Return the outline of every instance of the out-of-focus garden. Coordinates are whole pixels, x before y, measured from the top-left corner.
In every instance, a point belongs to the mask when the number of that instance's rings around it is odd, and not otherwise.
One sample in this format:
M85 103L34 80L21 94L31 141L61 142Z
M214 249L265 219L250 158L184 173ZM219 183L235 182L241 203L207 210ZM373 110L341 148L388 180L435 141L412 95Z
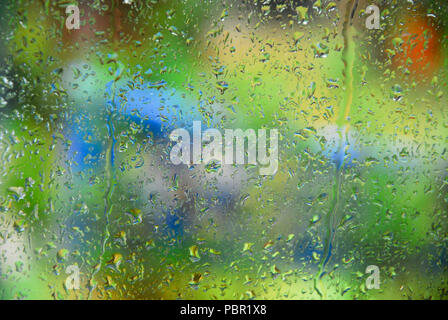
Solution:
M444 1L366 0L146 0L95 0L85 1L15 0L0 3L0 299L447 299L448 291L448 131L447 82L448 6ZM274 176L261 176L256 165L229 165L217 162L198 165L173 165L170 160L170 132L178 127L190 129L193 121L200 120L204 129L277 129L279 133L278 170ZM80 28L69 30L66 25L68 4L80 7ZM366 266L379 266L380 289L366 288ZM368 5L380 7L380 29L367 29ZM73 265L79 270L80 288L66 287Z

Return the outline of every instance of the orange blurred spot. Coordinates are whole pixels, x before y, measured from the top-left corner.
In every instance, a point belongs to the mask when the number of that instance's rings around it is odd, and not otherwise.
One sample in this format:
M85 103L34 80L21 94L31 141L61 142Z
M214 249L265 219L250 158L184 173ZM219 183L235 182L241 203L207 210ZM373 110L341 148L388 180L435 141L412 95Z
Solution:
M438 32L431 24L429 20L419 17L409 17L403 27L401 33L396 35L403 40L399 50L395 49L397 52L392 61L394 68L397 69L400 67L408 69L412 78L421 79L430 76L440 67L441 57L441 51L440 36Z

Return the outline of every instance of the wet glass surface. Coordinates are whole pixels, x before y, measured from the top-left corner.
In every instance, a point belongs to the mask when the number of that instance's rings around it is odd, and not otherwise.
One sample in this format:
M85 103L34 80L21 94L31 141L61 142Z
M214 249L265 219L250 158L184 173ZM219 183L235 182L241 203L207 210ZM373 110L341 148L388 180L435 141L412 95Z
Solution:
M447 299L448 270L448 141L447 76L448 6L445 1L319 0L151 0L33 1L1 1L0 14L0 299Z

